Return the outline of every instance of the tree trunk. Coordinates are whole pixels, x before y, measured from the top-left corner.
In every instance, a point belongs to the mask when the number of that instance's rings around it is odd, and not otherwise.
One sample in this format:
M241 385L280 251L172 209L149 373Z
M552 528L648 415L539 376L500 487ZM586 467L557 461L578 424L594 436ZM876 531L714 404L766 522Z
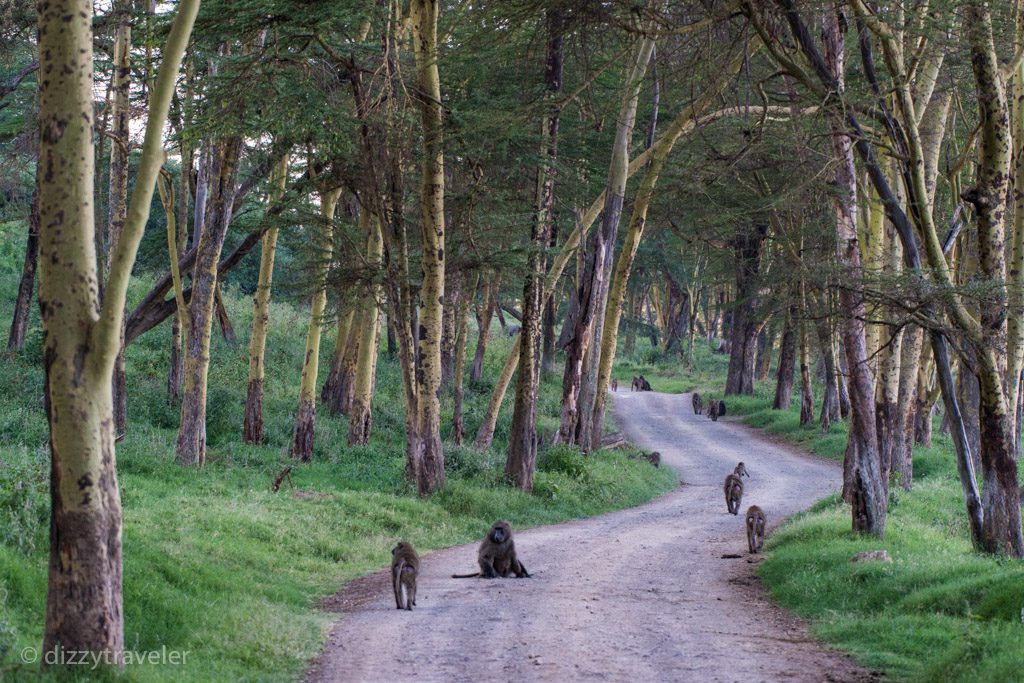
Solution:
M180 422L176 445L176 452L181 465L204 465L206 455L206 401L211 331L213 322L218 262L230 220L235 188L235 180L241 143L240 138L231 138L217 145L212 166L210 196L207 202L203 231L199 238L187 315L184 367L184 383Z
M757 350L757 357L755 363L755 379L762 381L767 380L770 374L771 362L775 344L775 332L766 324L762 329L757 338L756 348Z
M528 257L528 269L523 295L518 372L510 438L505 470L506 477L523 491L532 491L537 449L536 413L539 388L542 350L541 324L544 308L544 278L546 267L546 250L550 242L553 217L560 109L559 105L551 105L542 120L540 157L544 163L536 172L536 210L531 236L532 248ZM545 77L547 99L551 102L561 89L564 63L563 38L565 27L564 13L556 8L546 12L548 36Z
M451 384L454 374L454 353L457 331L457 324L456 320L461 294L461 273L455 273L451 281L446 284L446 299L443 310L442 318L441 349L441 386L447 386Z
M348 445L365 445L369 443L372 425L372 406L378 354L380 330L380 313L377 306L381 295L380 286L374 285L367 294L360 337L353 395L351 406ZM367 268L379 268L383 254L383 240L379 219L365 210L360 213L360 219L367 231Z
M488 449L492 442L499 411L508 387L518 365L520 339L518 335L512 350L505 362L497 380L481 424L477 432L473 445L474 449L482 451Z
M319 352L323 318L326 306L327 290L326 279L333 251L333 229L332 224L341 189L321 191L321 211L323 218L323 234L319 236L322 245L316 259L314 278L315 289L313 294L302 369L299 396L290 454L294 458L306 463L312 459L315 433L316 401L316 392L319 364Z
M119 0L114 5L114 13L118 18L113 48L111 95L111 145L108 200L107 249L105 269L109 273L112 264L111 260L122 235L127 215L129 134L130 103L129 96L131 77L130 70L131 30L130 4L125 0ZM114 365L112 385L115 428L115 434L124 435L127 430L127 389L124 359L124 329L121 333L120 349Z
M856 222L856 182L851 138L847 136L840 114L834 113L829 117L830 135L836 164L835 191L832 197L835 210L838 249L837 260L843 281L854 285L840 289L839 303L842 320L842 336L850 378L851 421L846 456L852 460L853 482L851 493L853 530L882 537L885 530L887 500L879 466L874 408L874 387L867 359L864 318L865 305L857 285L863 281ZM843 88L844 37L841 29L840 5L825 12L823 24L824 57L831 76L838 85L841 95Z
M911 490L913 482L913 461L912 452L917 402L916 398L918 370L922 356L923 334L920 328L913 326L903 331L897 399L895 407L894 442L892 453L892 468L898 478L899 485L905 490ZM930 407L927 414L930 420Z
M39 221L38 188L33 194L30 210L27 221L28 233L23 268L14 309L7 347L8 351L18 351L24 346L30 315L30 308L35 282L35 275L38 262L39 246Z
M47 664L55 651L98 654L103 664L123 665L122 516L117 478L111 377L120 344L127 288L163 157L161 139L174 82L198 7L192 0L181 1L163 53L164 60L151 103L139 171L125 228L111 262L110 277L100 306L95 244L93 125L92 4L81 0L42 2L37 9L40 73L49 75L39 89L40 140L38 166L40 307L44 338L45 400L51 447L51 506L49 572L42 661Z
M725 395L753 395L756 352L756 339L761 327L756 318L756 311L759 305L757 295L759 287L758 279L768 227L767 222L760 222L739 233L732 239L736 262L736 299L733 307L730 334L730 358L725 389Z
M337 334L331 358L330 367L328 374L321 391L321 400L331 415L336 416L344 414L342 410L345 393L342 386L347 383L345 379L346 359L352 346L358 346L353 342L356 326L359 321L356 315L355 306L351 306L338 316Z
M193 162L193 150L182 143L181 152L181 164L178 189L176 258L185 252L188 238L191 174ZM176 313L172 319L170 359L168 373L167 387L169 400L176 405L181 399L183 380L183 372L181 315ZM184 123L184 114L181 119Z
M411 0L409 12L412 27L420 110L423 129L423 156L421 190L422 278L419 347L419 365L417 373L417 436L419 440L414 459L410 463L416 476L417 489L420 495L428 495L442 488L445 482L444 460L440 435L440 402L441 364L440 343L445 276L443 112L437 56L437 28L439 5L437 0Z
M816 327L824 370L824 394L820 415L821 431L827 433L830 429L831 424L840 419L838 383L838 371L833 343L832 329L829 320L823 318L816 321Z
M469 313L473 298L470 293L477 291L480 279L479 274L475 279L473 288L467 291L465 296L461 296L458 316L455 354L454 383L453 425L453 442L457 447L463 444L465 430L463 420L465 360L467 345Z
M224 302L219 281L215 289L215 309L216 315L223 339L231 346L238 346L238 340L236 335Z
M279 231L275 226L262 237L260 266L256 291L253 298L254 303L253 324L249 348L249 370L247 394L243 427L243 439L246 444L261 444L264 439L264 428L262 406L264 390L265 368L265 350L269 316L269 308L276 248ZM289 158L286 154L276 165L271 178L271 193L270 200L272 204L281 201L286 188Z
M491 324L497 301L497 291L500 286L500 273L496 273L493 280L485 278L481 295L481 313L477 316L478 328L478 335L476 347L470 371L470 382L479 382L483 375L483 365Z
M798 334L797 328L799 324L798 318L799 312L798 305L794 302L789 308L783 331L779 362L777 372L777 383L773 406L774 410L789 410L791 401L796 363Z

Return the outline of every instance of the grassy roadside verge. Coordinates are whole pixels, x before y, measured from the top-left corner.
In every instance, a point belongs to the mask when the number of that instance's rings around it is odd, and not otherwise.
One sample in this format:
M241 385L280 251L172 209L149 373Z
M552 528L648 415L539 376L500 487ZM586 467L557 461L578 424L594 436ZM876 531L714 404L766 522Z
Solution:
M767 541L767 557L759 571L769 592L780 604L809 619L816 635L894 680L929 681L1024 681L1024 563L979 555L971 550L951 442L936 431L932 448L915 448L913 491L896 488L891 498L885 540L859 538L850 532L849 508L836 496L824 499L807 512L793 517ZM822 434L818 426L801 429L796 401L790 411L773 411L774 372L770 381L759 382L754 396L728 398L729 414L805 450L841 461L846 441L846 423L834 424L830 433ZM695 356L695 372L685 372L680 365L649 358L619 366L625 375L644 373L656 390L694 390L721 397L725 364L703 347ZM886 549L893 563L850 563L850 559L857 551Z
M273 303L267 361L266 446L245 446L240 440L247 371L246 338L252 321L249 298L229 289L227 303L242 345L230 348L216 333L211 371L207 466L201 470L180 468L174 461L173 444L179 411L166 400L165 380L170 336L165 326L151 332L128 348L130 430L117 452L124 511L124 594L126 647L133 652L186 652L184 664L135 664L118 677L83 666L68 674L40 673L38 663L21 661L41 644L46 587L49 472L45 420L38 403L42 390L41 333L35 320L24 353L0 355L0 530L0 680L276 681L297 679L318 652L333 616L317 612L313 605L347 581L389 562L391 546L403 537L423 551L477 540L497 517L509 519L516 528L552 523L640 504L676 486L673 474L621 453L603 453L587 458L563 447L541 454L534 493L528 496L501 483L511 408L508 404L499 419L493 448L483 453L445 443L449 485L432 499L419 499L404 481L402 394L395 361L382 354L374 403L374 436L366 448L347 448L347 419L318 414L314 463L295 467L294 488L270 493L270 480L286 463L298 385L307 313L287 305ZM495 329L486 362L485 381L467 386L466 425L471 431L479 424L497 373L511 342ZM557 426L559 386L549 381L542 388L538 422L542 432L549 433ZM16 281L16 264L0 264L0 328L7 329ZM448 439L452 398L444 394L444 438ZM327 363L334 335L327 329L320 357ZM132 284L135 297L144 291L143 282Z

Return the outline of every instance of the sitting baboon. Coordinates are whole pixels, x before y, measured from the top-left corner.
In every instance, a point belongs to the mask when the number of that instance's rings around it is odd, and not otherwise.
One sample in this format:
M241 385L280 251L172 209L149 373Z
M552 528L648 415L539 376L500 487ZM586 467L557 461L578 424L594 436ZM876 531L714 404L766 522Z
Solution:
M640 377L634 376L632 380L631 387L631 391L637 391L641 390L640 387Z
M703 400L702 396L698 392L694 392L692 396L692 404L695 415L701 415L703 408Z
M397 609L405 609L411 611L416 602L416 580L418 572L419 562L418 556L412 545L404 541L398 543L392 551L392 575L394 595Z
M718 413L720 417L726 415L726 406L724 400L720 400L716 403L718 403Z
M659 467L661 460L661 456L660 452L655 451L645 456L648 461L655 467Z
M487 578L507 577L512 574L519 578L531 578L525 567L518 559L512 538L512 532L510 524L502 519L493 524L490 530L481 543L478 552L478 561L480 568L480 572L461 575L453 575L453 578L468 578L481 576Z
M639 383L639 391L652 391L651 386L649 382L641 375L638 377Z
M709 402L707 414L708 418L713 421L717 421L718 417L718 410L719 402L714 399L710 399Z
M743 483L738 475L730 473L725 479L723 488L729 514L737 515L743 493Z
M765 515L761 508L756 505L751 505L746 512L746 523L749 553L755 553L760 552L764 542L764 536L766 520Z

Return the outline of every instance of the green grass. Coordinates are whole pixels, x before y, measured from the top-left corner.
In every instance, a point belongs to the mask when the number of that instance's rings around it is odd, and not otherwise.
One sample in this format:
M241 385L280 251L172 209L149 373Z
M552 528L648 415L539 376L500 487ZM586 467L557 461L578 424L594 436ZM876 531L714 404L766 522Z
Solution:
M981 555L972 551L952 446L948 439L936 432L932 448L915 447L913 491L893 486L884 540L855 536L851 531L850 509L836 496L823 500L807 512L793 517L767 540L766 559L758 569L771 595L784 606L809 619L816 635L894 680L920 681L1007 682L1024 680L1024 562ZM806 450L842 462L847 436L847 422L834 423L829 433L823 435L818 423L801 428L796 395L789 411L771 410L775 384L773 380L757 383L754 396L727 397L729 414ZM654 355L641 364L627 360L618 368L627 374L646 370L645 376L666 379L663 385L721 397L726 365L704 345L696 346L693 374L679 360ZM850 563L857 551L886 549L893 563ZM816 387L816 398L820 401L822 388Z
M165 376L170 348L167 324L143 336L127 350L130 428L117 453L124 515L124 596L126 645L132 651L188 651L185 665L131 664L121 677L95 671L39 674L38 666L21 663L21 651L41 644L46 590L48 507L47 427L39 402L42 390L41 333L36 316L23 353L0 355L0 531L0 680L58 679L152 681L278 681L298 678L322 645L333 616L317 611L315 604L353 578L387 564L393 544L404 537L422 551L477 540L496 518L508 518L516 528L561 521L638 504L676 486L674 474L622 453L601 453L585 458L572 450L554 449L541 455L533 494L526 494L503 484L504 448L511 422L508 404L500 416L493 447L483 454L445 442L448 487L429 499L419 499L404 480L402 397L396 362L382 354L374 403L374 435L368 447L347 448L347 420L318 414L314 462L295 467L294 488L270 493L270 480L286 463L298 386L306 313L287 304L272 303L265 404L267 445L247 447L240 440L247 372L246 336L251 324L251 301L229 287L227 303L243 345L233 349L216 336L212 356L208 423L209 463L202 469L183 469L174 462L173 445L179 411L166 400ZM493 333L483 382L467 386L466 426L476 429L510 340ZM19 270L19 249L0 259L0 327L6 331ZM539 428L549 435L557 424L559 388L547 381L540 392ZM0 244L22 243L20 225L1 224ZM452 397L445 392L443 437L448 440ZM334 334L327 330L320 358L330 354ZM130 295L138 299L145 291L145 281L135 281Z

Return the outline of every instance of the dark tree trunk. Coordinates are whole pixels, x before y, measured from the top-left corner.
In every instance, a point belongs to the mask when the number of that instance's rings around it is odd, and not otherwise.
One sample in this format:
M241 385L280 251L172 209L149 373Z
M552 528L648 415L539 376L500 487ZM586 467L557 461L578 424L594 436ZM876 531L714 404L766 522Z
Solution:
M797 326L798 306L794 303L790 307L783 331L777 375L777 385L772 409L781 410L788 410L791 403L797 352Z
M531 235L532 247L528 260L528 271L524 287L519 361L511 430L505 473L509 480L525 491L532 491L537 450L536 415L541 355L541 323L544 301L544 276L546 269L546 249L550 241L555 182L560 108L556 104L547 111L542 124L542 157L545 163L537 171L537 209ZM549 97L553 97L561 90L564 55L563 49L564 15L561 10L549 10L547 14L548 41L545 80Z
M484 284L482 291L481 311L477 318L478 322L478 338L470 373L470 382L479 382L483 375L483 364L492 320L496 306L498 290L500 286L500 274L496 274L493 280L487 279Z
M759 284L758 280L765 241L768 233L768 222L758 222L732 240L736 263L736 299L732 312L730 342L730 358L725 390L726 395L744 394L753 395L754 384L757 336L761 328L756 313L759 304L757 296Z
M215 298L216 314L221 332L224 339L229 345L234 347L238 345L238 340L225 305L223 299L219 282L215 290Z
M19 285L10 331L7 347L7 351L18 351L24 346L30 315L32 297L38 260L39 246L39 221L38 190L33 195L27 225L27 239L22 274Z

